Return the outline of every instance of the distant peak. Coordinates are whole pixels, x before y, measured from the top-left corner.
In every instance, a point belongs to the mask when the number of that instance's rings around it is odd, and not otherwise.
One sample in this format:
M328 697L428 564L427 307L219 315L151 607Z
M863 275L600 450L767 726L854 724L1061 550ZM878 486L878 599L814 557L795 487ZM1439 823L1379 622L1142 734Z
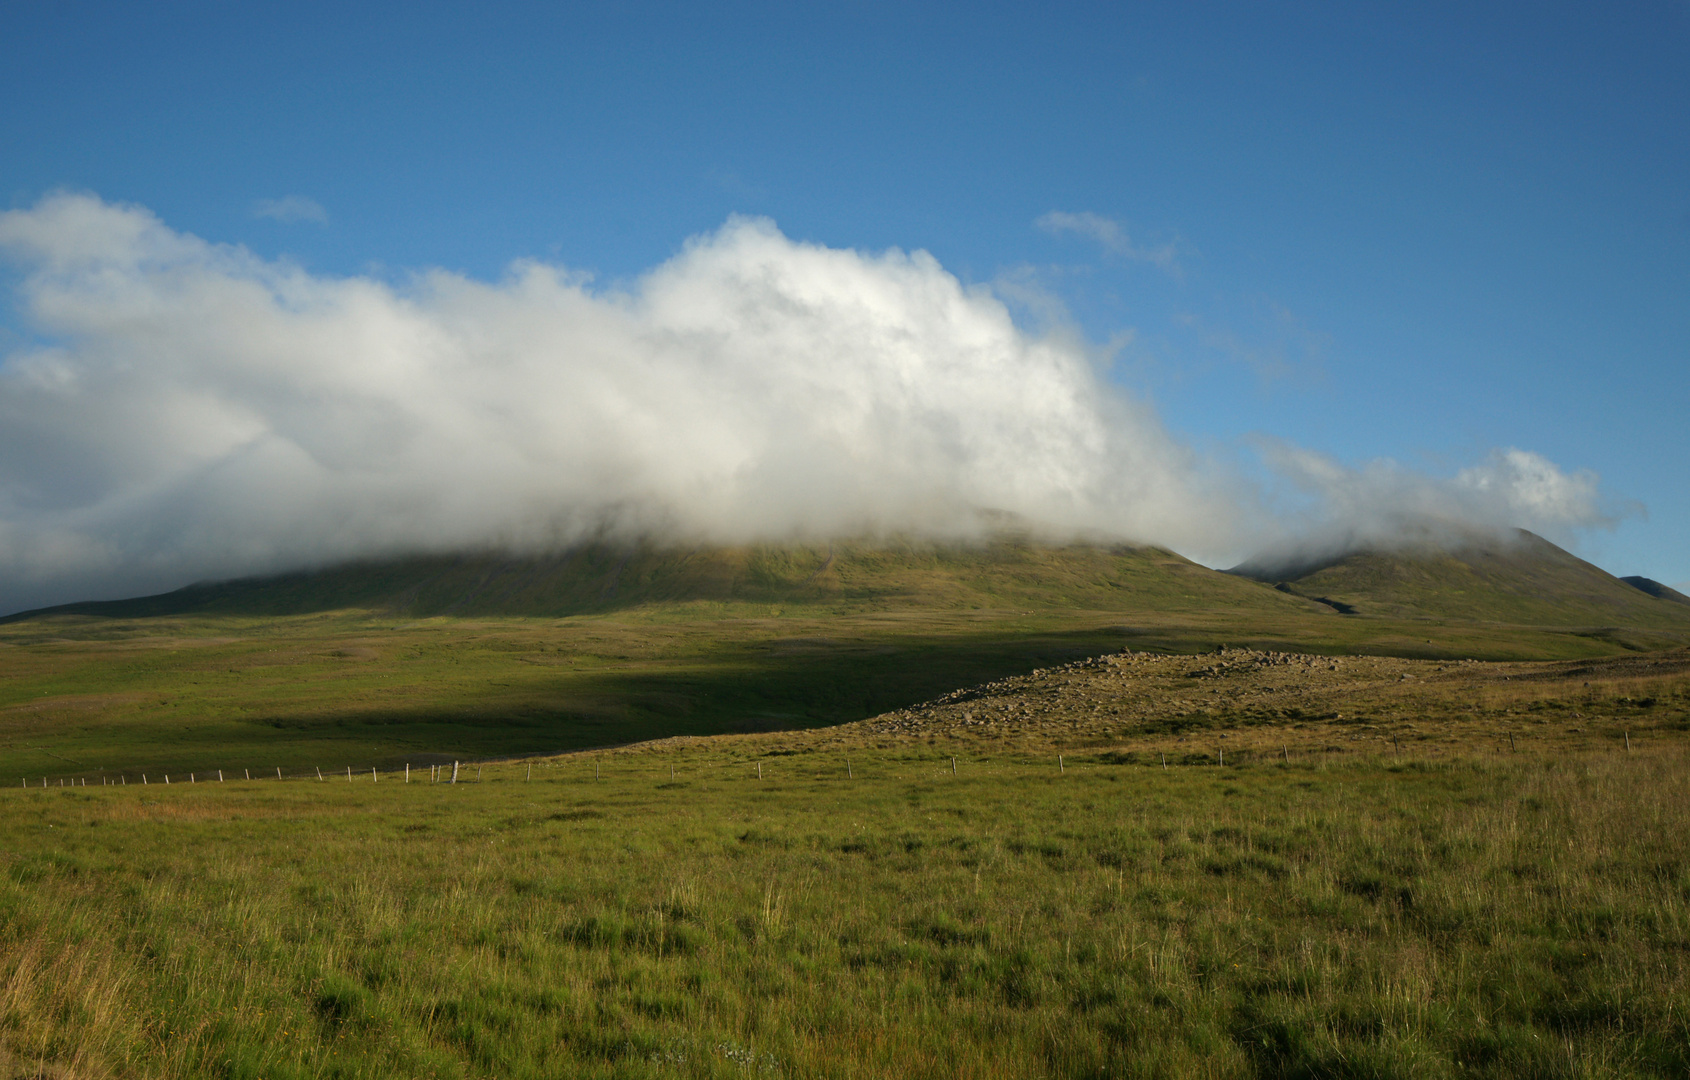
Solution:
M1624 582L1656 598L1673 602L1690 605L1690 597L1679 591L1662 583L1646 577L1633 575L1620 578Z
M1485 530L1469 526L1421 519L1403 524L1399 530L1389 535L1332 534L1303 544L1262 552L1225 572L1269 583L1299 579L1355 558L1367 556L1421 560L1444 556L1467 557L1480 554L1528 552L1539 555L1568 554L1535 533L1522 529Z

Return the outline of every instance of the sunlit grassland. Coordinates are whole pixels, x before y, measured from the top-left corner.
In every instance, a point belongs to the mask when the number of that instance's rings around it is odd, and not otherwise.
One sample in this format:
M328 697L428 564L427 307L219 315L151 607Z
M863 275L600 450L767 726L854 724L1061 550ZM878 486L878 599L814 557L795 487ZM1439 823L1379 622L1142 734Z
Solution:
M299 1076L1686 1076L1690 1060L1690 807L1684 746L1664 732L1624 750L1419 760L1336 754L1283 764L1167 768L1015 755L922 750L767 755L763 739L567 758L466 770L456 785L393 777L0 791L0 1037L14 1075Z
M109 774L391 766L407 761L546 753L675 735L809 728L859 719L979 682L1121 648L1198 652L1220 643L1312 651L1530 659L1603 655L1621 650L1607 637L1562 629L1377 619L1230 607L1190 612L1063 610L898 610L846 613L799 605L675 603L604 615L561 618L432 618L406 621L361 610L285 616L51 617L0 625L0 783ZM1267 587L1243 582L1240 588L1276 597Z

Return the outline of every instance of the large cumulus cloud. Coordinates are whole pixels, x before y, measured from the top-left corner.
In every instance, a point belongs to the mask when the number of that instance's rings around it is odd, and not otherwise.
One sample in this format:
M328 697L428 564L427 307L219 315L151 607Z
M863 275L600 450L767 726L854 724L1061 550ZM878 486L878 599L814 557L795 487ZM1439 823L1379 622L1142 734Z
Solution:
M766 220L734 219L625 288L602 288L563 268L525 261L491 284L436 270L401 282L320 276L172 230L144 209L61 193L0 217L0 249L17 273L15 303L32 336L0 363L0 608L160 588L197 580L402 551L554 546L606 531L727 542L895 533L966 539L1009 519L1056 539L1078 535L1159 543L1211 558L1303 526L1266 514L1253 490L1170 435L1151 411L1106 384L1082 345L1023 332L989 290L965 286L924 252L869 254L792 242ZM1441 482L1404 473L1405 490L1456 493L1486 521L1586 523L1595 486L1528 455ZM1359 512L1343 493L1368 479L1333 466L1317 510L1325 522Z

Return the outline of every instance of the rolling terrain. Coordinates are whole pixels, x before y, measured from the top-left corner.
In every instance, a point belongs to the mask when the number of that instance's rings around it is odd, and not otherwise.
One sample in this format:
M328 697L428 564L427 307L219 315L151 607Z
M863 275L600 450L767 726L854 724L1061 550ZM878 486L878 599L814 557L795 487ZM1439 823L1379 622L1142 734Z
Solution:
M1642 739L1677 741L1690 731L1690 648L1578 661L1506 662L1417 660L1392 657L1311 655L1224 647L1208 654L1112 653L963 689L864 721L804 735L805 747L872 745L885 748L942 742L985 754L1004 749L1107 755L1111 761L1219 763L1223 754L1236 763L1361 754L1424 760L1475 753L1532 751L1613 751Z
M1690 805L1682 782L1690 727L1690 639L1671 615L1685 606L1633 589L1631 622L1601 580L1551 551L1526 568L1493 562L1472 571L1497 596L1527 585L1573 589L1558 622L1504 622L1541 615L1545 596L1463 609L1471 582L1328 567L1356 611L1152 551L1002 545L994 550L602 551L549 560L420 560L202 587L162 597L36 613L0 625L0 760L19 777L0 796L0 1078L51 1077L1008 1077L1683 1076L1690 1063L1682 1006L1690 985Z
M1690 804L1683 783L1690 720L1690 651L1553 662L1457 662L1226 649L1196 656L1111 652L951 692L865 721L823 729L667 739L609 750L429 771L112 783L0 790L0 1076L315 1077L1168 1077L1676 1077L1690 1068L1683 1004L1690 987Z
M201 586L134 600L79 604L11 616L0 625L0 777L96 777L104 774L390 767L404 763L548 753L676 736L824 727L859 720L967 687L1118 649L1190 654L1228 644L1271 652L1513 660L1593 657L1690 642L1690 607L1648 595L1547 545L1484 565L1483 590L1470 569L1439 581L1443 563L1391 563L1404 573L1361 575L1384 564L1376 558L1327 567L1280 587L1210 570L1161 549L1042 546L1003 540L984 547L849 544L692 550L596 545L548 557L474 556L412 558Z

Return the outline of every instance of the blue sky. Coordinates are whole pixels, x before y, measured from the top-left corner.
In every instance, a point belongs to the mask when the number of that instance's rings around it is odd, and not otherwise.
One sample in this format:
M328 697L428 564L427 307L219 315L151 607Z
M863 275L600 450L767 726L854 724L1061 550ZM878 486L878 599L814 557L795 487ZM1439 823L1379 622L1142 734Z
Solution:
M1178 440L1252 474L1260 435L1360 466L1379 457L1446 478L1510 446L1541 455L1569 474L1593 469L1615 528L1577 531L1578 550L1610 570L1690 583L1690 19L1683 2L1630 4L1030 5L484 5L25 4L9 9L0 86L0 200L20 211L59 190L147 208L170 229L296 263L315 276L393 279L430 266L491 282L528 257L590 272L607 285L633 280L738 214L770 217L791 240L865 252L926 250L963 283L993 286L1031 332L1068 325L1112 358L1108 378L1151 406ZM14 309L3 343L21 349L40 332Z

